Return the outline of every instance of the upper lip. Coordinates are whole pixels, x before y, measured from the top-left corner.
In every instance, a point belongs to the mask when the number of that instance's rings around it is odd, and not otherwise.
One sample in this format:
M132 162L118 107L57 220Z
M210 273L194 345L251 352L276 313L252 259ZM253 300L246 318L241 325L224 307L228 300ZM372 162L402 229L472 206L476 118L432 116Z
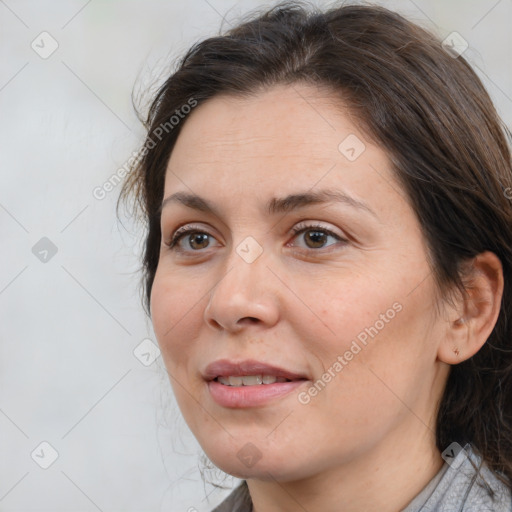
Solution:
M306 375L287 370L270 364L255 360L231 361L227 359L220 359L208 364L204 371L203 376L208 382L218 377L262 375L270 375L278 377L282 377L291 380L307 379Z

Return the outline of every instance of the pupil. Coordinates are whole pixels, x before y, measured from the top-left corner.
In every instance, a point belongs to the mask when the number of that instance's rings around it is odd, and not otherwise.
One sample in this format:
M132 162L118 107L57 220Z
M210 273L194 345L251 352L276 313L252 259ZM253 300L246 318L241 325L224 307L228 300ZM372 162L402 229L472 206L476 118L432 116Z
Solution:
M208 244L208 235L204 233L202 233L204 234L198 233L191 236L190 243L193 248L203 248L207 246ZM197 242L198 243L199 247L193 245Z
M324 232L320 231L309 231L307 236L306 238L313 243L313 247L320 247L325 244L326 240L325 241L326 235Z

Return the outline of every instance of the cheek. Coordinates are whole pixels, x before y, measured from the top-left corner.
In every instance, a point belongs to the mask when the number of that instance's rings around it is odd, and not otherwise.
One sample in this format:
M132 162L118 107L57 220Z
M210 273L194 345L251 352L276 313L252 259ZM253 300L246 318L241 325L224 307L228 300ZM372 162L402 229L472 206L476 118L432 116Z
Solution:
M309 352L319 360L317 370L329 380L325 372L336 375L332 380L349 387L360 400L364 398L359 385L363 383L366 388L384 388L381 379L407 394L407 383L414 382L416 374L425 372L425 365L432 365L435 360L435 344L429 341L431 306L429 299L431 292L428 282L411 294L411 286L398 280L392 280L382 285L377 285L375 280L356 279L343 281L343 287L321 286L322 293L305 295L312 311L301 308L295 310L293 324L299 326L302 338ZM366 399L372 401L370 396L366 395ZM351 372L345 371L350 366Z
M199 329L198 312L201 305L197 303L200 298L191 293L190 286L182 285L179 279L174 276L167 275L157 269L151 292L151 315L153 326L166 366L169 370L186 364L189 357L189 352L186 348L191 346L190 339L194 336L195 328Z
M191 378L193 374L195 357L197 354L193 340L198 338L203 316L198 314L201 307L200 301L201 293L196 298L185 281L157 270L151 292L151 316L154 330L173 391L180 409L188 425L193 427L193 420L197 414L197 402L199 398L196 380ZM191 400L191 395L197 396Z
M350 310L345 309L343 317L346 321L346 335L340 335L338 344L325 364L327 368L335 362L338 355L342 356L341 369L337 374L330 398L348 407L339 409L341 422L346 420L347 411L359 428L374 428L370 425L378 419L384 423L394 422L409 411L408 406L417 408L421 417L427 418L425 400L430 394L432 375L436 357L436 346L431 334L431 311L427 306L429 297L419 292L415 295L397 294L398 299L393 302L390 298L391 294L368 298L366 311L360 304L350 316ZM365 311L364 315L356 316L356 311Z
M292 322L296 326L300 326L297 334L307 336L307 346L314 348L314 352L327 364L350 348L354 339L363 342L371 337L367 331L378 321L379 332L387 329L388 324L384 324L379 315L388 313L385 319L390 323L394 321L389 319L397 313L393 308L393 301L389 291L372 288L368 283L361 279L340 279L343 285L333 286L336 284L332 278L329 283L320 283L320 286L302 290L296 294L304 298L304 305L299 304L288 312L293 316ZM319 290L312 293L312 289Z
M411 409L426 422L428 417L428 408L425 404L425 397L430 396L430 376L427 368L436 357L433 353L431 358L423 342L422 320L411 304L390 310L386 307L381 309L376 305L377 316L369 313L356 318L345 310L346 315L340 316L339 325L340 331L336 339L324 337L324 347L318 338L314 341L316 346L315 353L320 355L323 370L316 375L315 388L319 391L308 390L308 396L301 396L302 400L311 399L308 404L304 405L302 422L304 426L330 425L324 428L326 439L335 445L341 437L348 445L360 448L374 442L400 422L412 417ZM378 317L381 311L385 316L388 311L388 323Z

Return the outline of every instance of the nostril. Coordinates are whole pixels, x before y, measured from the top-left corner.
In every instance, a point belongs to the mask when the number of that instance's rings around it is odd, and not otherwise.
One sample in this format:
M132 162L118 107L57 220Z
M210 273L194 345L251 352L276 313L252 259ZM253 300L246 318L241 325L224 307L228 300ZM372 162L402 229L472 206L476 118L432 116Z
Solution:
M214 319L211 319L208 321L211 326L215 329L222 329L222 325Z
M237 322L240 323L257 323L261 321L257 318L253 317L244 317Z

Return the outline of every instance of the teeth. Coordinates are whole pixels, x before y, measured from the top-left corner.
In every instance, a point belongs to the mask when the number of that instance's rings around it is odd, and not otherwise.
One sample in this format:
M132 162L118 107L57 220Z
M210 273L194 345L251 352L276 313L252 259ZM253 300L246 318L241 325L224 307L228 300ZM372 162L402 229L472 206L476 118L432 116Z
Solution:
M270 375L256 375L252 376L234 376L222 377L220 376L216 379L222 384L236 387L243 386L250 386L264 384L270 384L284 382L288 381L288 379L274 376Z
M262 377L261 375L258 375L254 376L242 376L242 382L244 386L257 385L262 384Z
M239 376L233 376L227 378L228 384L232 386L242 386L243 384L243 377Z

